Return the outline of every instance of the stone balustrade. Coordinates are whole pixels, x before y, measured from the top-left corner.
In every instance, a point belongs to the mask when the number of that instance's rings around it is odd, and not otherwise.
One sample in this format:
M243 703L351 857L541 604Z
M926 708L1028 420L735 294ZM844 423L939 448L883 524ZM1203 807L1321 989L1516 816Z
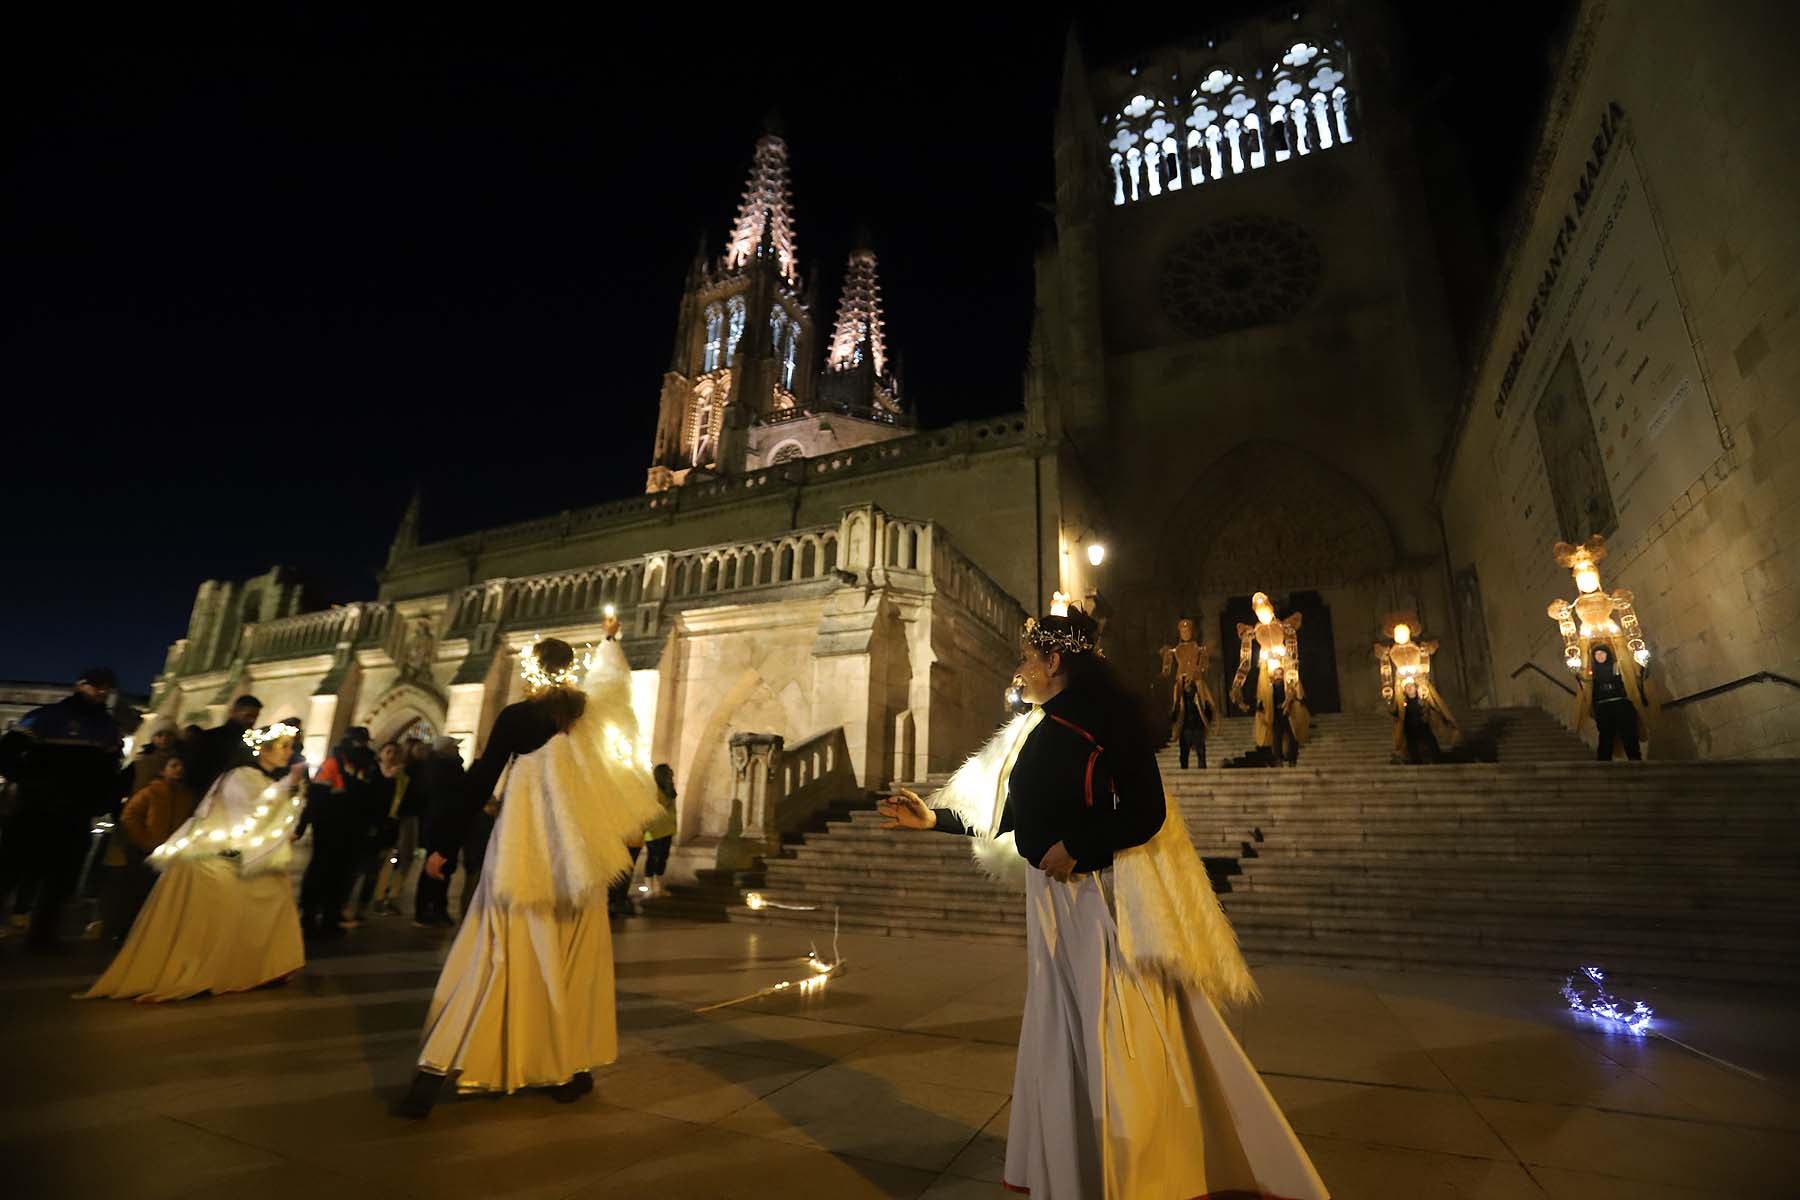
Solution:
M394 607L389 603L371 602L345 605L318 612L306 613L247 626L244 635L248 660L259 661L333 652L340 646L380 644L393 629Z
M483 531L474 537L475 544L488 549L555 541L595 533L614 523L654 513L679 512L710 507L767 489L775 490L853 477L915 462L942 462L947 455L979 453L1025 444L1028 434L1024 414L968 422L814 457L775 464L762 470L710 480L690 482L679 488L637 496ZM439 545L468 545L470 538L455 538Z

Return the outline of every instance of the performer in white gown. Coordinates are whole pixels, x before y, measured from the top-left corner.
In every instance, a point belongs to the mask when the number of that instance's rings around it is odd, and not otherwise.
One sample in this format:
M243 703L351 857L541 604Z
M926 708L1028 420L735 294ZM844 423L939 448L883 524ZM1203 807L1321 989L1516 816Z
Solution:
M993 874L1022 878L1027 907L1028 978L1003 1177L1007 1188L1043 1200L1325 1200L1328 1193L1283 1115L1214 1007L1255 998L1255 988L1176 805L1168 802L1138 709L1096 650L1097 626L1079 608L1026 623L1017 684L1033 709L1012 721L952 777L930 806L905 789L880 803L890 826L969 834L979 862Z
M160 875L115 959L98 982L80 998L131 998L151 1002L246 990L285 979L304 966L303 944L289 873L291 832L300 810L305 768L297 764L276 779L292 759L297 729L280 723L243 734L256 753L257 765L231 769L214 782L190 819L172 833L146 860Z
M426 1020L417 1075L395 1112L413 1118L427 1117L447 1076L461 1092L507 1092L540 1086L569 1102L592 1090L592 1069L615 1061L618 1051L611 938L606 907L608 885L632 866L627 847L660 810L651 771L637 752L637 727L630 702L630 668L617 638L618 622L608 617L601 647L582 660L562 640L544 639L520 656L530 695L499 713L457 809L431 825L426 871L440 878L464 838L468 822L486 803L510 762L504 794L470 912L465 914L436 988Z

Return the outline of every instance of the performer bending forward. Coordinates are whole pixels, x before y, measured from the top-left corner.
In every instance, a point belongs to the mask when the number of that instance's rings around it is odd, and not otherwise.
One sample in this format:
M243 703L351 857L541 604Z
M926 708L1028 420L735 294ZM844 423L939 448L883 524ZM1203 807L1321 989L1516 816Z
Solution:
M605 640L587 664L563 641L545 638L521 656L530 695L499 713L480 758L469 772L461 803L430 830L427 872L441 878L474 815L486 804L509 761L511 768L471 910L465 914L438 982L425 1025L418 1072L395 1112L418 1119L428 1116L445 1077L455 1075L459 1092L511 1092L530 1087L547 1087L558 1100L572 1101L592 1090L592 1068L614 1062L618 1047L611 938L606 907L608 885L632 865L626 847L659 812L656 786L636 750L637 729L630 703L630 670L617 638L618 622L608 617Z
M1008 1188L1044 1200L1191 1200L1206 1197L1324 1200L1326 1189L1268 1091L1213 1006L1254 998L1255 988L1175 804L1167 803L1153 752L1128 695L1096 648L1097 626L1078 609L1025 624L1018 683L1033 709L1007 725L948 781L931 808L905 789L880 803L889 826L973 835L977 859L992 873L1024 874L1027 910L1028 978L1003 1177Z
M291 764L297 730L291 725L276 724L244 733L243 741L255 751L256 766L239 766L218 777L191 817L153 851L147 861L160 875L111 966L82 998L131 998L152 1002L247 990L286 979L305 965L300 925L288 872L291 832L299 815L305 767Z

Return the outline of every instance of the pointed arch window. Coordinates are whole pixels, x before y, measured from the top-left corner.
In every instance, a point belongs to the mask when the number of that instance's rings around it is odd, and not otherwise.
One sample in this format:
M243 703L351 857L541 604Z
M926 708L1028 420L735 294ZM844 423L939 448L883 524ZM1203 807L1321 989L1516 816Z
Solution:
M714 303L705 309L705 339L702 361L702 373L718 370L721 363L722 340L724 321L724 312L721 305Z
M799 330L798 321L788 323L785 340L785 347L782 353L782 373L783 387L790 392L793 392L797 361L797 341Z
M728 365L734 360L746 326L747 309L744 297L740 295L731 297L727 304L727 340L725 350L725 363Z

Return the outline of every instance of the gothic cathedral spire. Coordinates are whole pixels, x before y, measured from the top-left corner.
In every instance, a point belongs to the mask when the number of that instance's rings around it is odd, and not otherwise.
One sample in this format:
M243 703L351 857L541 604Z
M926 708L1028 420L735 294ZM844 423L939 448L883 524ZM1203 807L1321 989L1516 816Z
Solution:
M725 266L733 269L742 267L750 261L766 236L778 258L782 276L791 283L797 279L798 264L786 143L770 133L757 142L747 181L727 246Z
M684 484L692 473L734 474L751 468L753 429L770 418L807 409L817 377L806 366L817 353L809 297L801 288L786 143L770 132L757 141L745 188L722 257L708 261L702 247L686 283L669 370L664 377L657 435L646 490L653 492Z

